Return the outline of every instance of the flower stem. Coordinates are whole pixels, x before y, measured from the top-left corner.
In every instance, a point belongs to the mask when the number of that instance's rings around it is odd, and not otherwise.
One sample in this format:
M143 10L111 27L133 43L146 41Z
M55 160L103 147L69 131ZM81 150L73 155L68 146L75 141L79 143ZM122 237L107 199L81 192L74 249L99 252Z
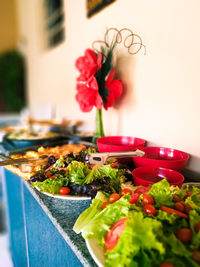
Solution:
M103 137L104 135L103 119L102 114L102 109L98 110L97 108L96 113L96 127L95 132L93 137L93 141L92 139L93 143L97 144L96 143L96 141L99 137Z

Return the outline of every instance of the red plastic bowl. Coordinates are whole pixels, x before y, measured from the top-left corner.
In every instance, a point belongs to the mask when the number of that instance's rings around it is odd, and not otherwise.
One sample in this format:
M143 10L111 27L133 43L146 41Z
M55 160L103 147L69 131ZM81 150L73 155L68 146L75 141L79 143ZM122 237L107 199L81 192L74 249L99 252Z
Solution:
M188 154L182 151L173 149L172 148L156 147L142 147L144 148L139 148L146 153L143 157L133 157L132 159L136 167L150 166L151 167L159 167L171 169L179 171L182 171L188 162L189 156Z
M153 184L163 179L164 178L166 178L170 185L178 186L181 188L182 185L184 181L184 176L180 173L177 171L165 168L145 167L138 167L140 168L135 168L132 172L135 185L138 186L142 185L143 186L147 186L151 184Z
M99 152L106 152L125 151L129 151L134 150L145 146L146 140L139 138L127 136L106 136L97 139L97 145Z

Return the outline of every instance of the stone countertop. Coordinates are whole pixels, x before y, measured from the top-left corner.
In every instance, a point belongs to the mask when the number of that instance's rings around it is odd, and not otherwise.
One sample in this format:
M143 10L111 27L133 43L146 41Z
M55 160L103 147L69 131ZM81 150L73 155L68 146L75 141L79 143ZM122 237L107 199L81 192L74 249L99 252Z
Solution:
M85 241L81 235L82 234L76 234L72 229L75 222L78 217L84 210L90 206L92 200L71 200L59 199L48 196L43 194L39 192L35 189L31 187L28 181L24 181L25 185L50 219L57 229L76 255L80 261L84 266L97 266L90 254L87 248Z

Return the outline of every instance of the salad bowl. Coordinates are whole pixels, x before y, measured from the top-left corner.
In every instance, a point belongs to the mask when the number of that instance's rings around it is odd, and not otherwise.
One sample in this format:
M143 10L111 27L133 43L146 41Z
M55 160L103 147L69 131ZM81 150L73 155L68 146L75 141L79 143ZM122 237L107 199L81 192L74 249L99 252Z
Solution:
M89 251L92 257L98 266L118 266L120 261L120 266L181 266L185 267L190 266L198 267L200 262L198 257L199 253L200 223L199 206L200 202L199 198L200 188L194 187L184 190L180 188L170 186L165 178L149 188L148 194L140 191L141 187L132 188L132 194L137 196L136 201L132 202L132 196L129 189L128 193L124 194L114 202L109 203L104 201L110 201L110 197L103 196L99 194L92 202L89 208L84 211L77 219L73 228L74 232L83 236L86 242ZM103 208L104 202L108 204ZM181 212L180 209L181 204L183 208Z
M134 183L137 186L141 186L139 185L145 186L149 186L147 185L153 184L165 178L166 178L170 185L178 186L181 187L184 181L184 176L180 173L174 170L169 169L165 168L151 167L147 166L149 167L140 167L136 168L132 171Z
M139 138L128 136L103 136L105 137L98 138L97 141L97 145L99 152L106 152L125 151L130 151L136 149L138 149L144 146L146 142L146 140Z
M185 152L171 148L161 147L142 147L144 148L139 149L145 152L145 156L141 158L137 157L133 157L132 159L135 166L136 167L145 167L143 166L159 167L171 169L178 171L182 171L185 167L189 159L189 155Z

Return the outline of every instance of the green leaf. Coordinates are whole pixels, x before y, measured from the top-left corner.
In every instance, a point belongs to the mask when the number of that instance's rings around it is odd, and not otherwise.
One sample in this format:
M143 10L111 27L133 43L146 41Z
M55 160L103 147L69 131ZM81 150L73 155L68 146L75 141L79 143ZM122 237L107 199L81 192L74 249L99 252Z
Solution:
M144 218L142 212L135 212L129 218L126 222L126 226L120 237L118 242L116 246L113 250L106 252L106 266L131 266L155 266L159 264L162 259L165 252L165 249L163 245L159 240L159 235L163 232L160 232L162 226L160 222L148 217Z
M69 182L69 181L68 177L58 177L54 178L50 178L45 180L46 181L40 182L34 182L32 185L32 187L36 187L37 186L40 190L42 192L46 192L52 194L52 195L59 194L59 189L64 186L67 186Z
M96 201L93 200L91 207L84 211L84 216L80 215L78 219L78 224L82 224L80 228L78 228L79 232L81 231L83 237L86 238L96 238L101 246L104 246L104 238L106 234L109 230L112 225L121 218L126 217L128 216L131 204L128 201L130 197L131 196L127 195L115 202L109 205L104 209L100 211L100 206L103 202L99 200L95 199ZM77 230L77 222L75 225L75 230ZM90 218L90 220L86 219L84 219L88 217Z
M156 207L167 206L171 207L174 206L172 194L170 190L170 186L166 179L164 179L160 181L152 185L152 186L149 192L147 193L150 195L154 198L155 204Z

